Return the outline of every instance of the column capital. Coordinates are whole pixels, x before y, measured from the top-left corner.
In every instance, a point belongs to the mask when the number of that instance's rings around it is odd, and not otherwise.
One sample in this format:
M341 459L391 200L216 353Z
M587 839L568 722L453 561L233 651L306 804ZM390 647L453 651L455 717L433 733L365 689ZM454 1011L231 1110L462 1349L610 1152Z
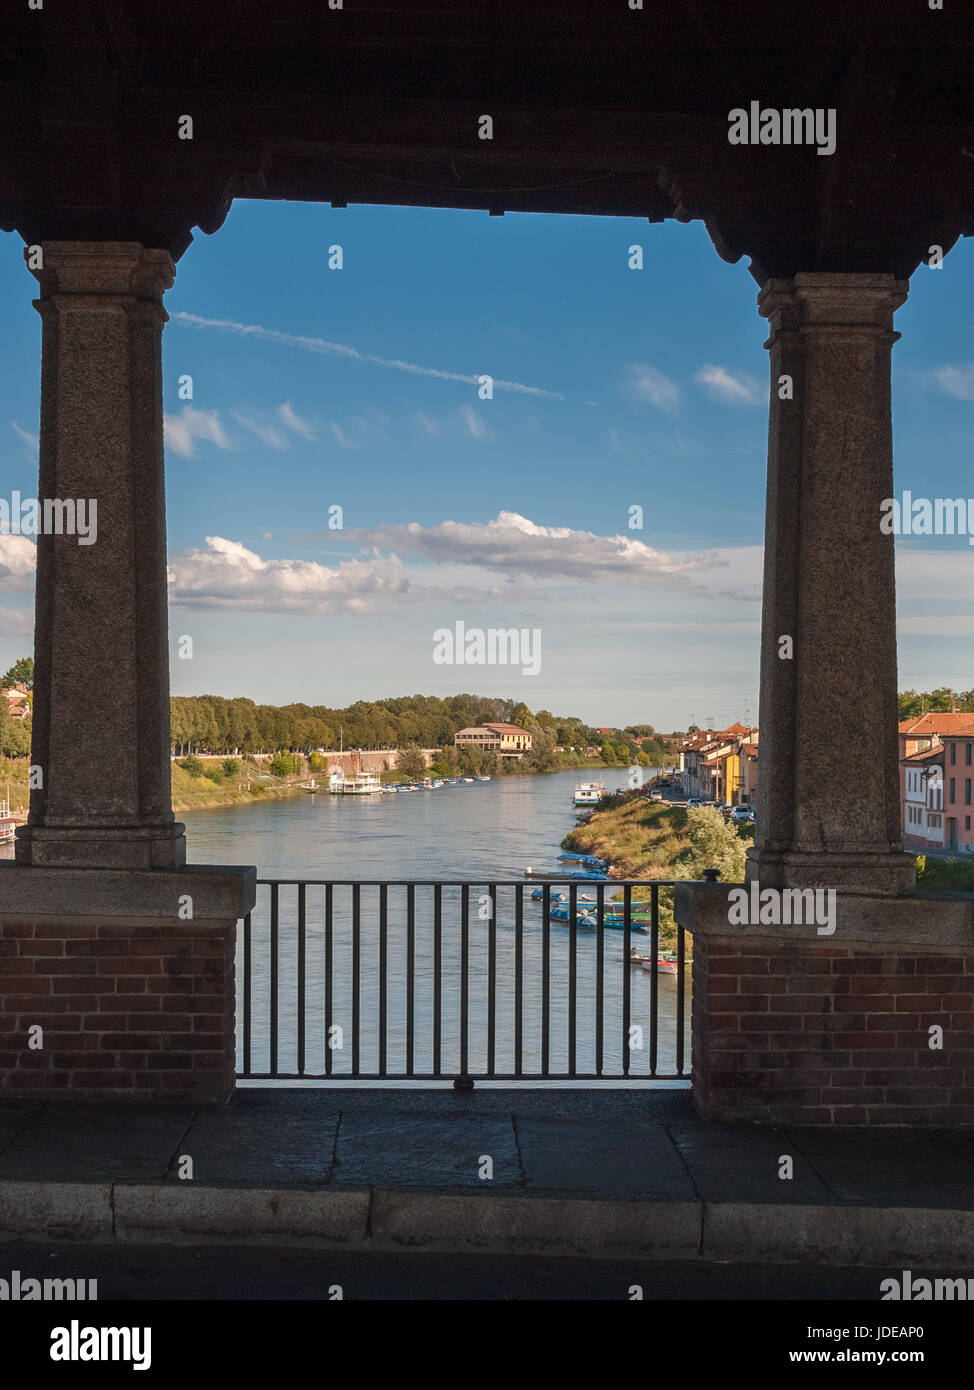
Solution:
M781 332L835 328L840 330L862 332L892 332L893 314L908 298L909 283L889 274L862 274L802 272L790 279L770 279L757 296L759 313L772 323L773 337Z
M25 258L40 287L42 301L56 297L74 295L162 301L163 293L173 285L175 270L169 251L147 248L137 242L76 242L50 241L41 243L43 266L34 268L29 265L29 250L25 248Z

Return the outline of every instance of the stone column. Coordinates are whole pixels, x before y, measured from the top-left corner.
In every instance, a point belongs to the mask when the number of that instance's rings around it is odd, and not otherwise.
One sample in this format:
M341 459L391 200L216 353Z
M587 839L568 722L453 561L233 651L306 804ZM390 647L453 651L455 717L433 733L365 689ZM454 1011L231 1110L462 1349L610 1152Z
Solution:
M173 822L170 786L168 654L161 376L162 295L174 278L170 254L133 243L44 243L38 307L44 322L39 500L86 501L93 544L62 520L62 534L41 534L38 545L32 762L43 780L32 792L29 824L18 833L15 862L0 862L0 1088L7 1097L158 1101L197 1104L224 1101L234 1086L234 957L237 921L254 906L256 873L252 867L186 866L183 827Z
M83 868L150 869L179 867L186 860L183 827L173 822L170 787L168 645L163 450L161 332L167 318L161 300L175 273L169 253L126 242L44 243L38 309L43 319L40 499L83 499L98 525L93 544L80 544L78 535L41 534L38 547L32 761L43 783L32 791L29 825L17 837L16 858L23 864Z
M903 853L898 786L894 540L880 531L881 501L893 495L890 378L893 313L905 300L909 285L885 274L802 273L789 280L770 280L759 296L759 312L770 320L771 388L761 671L758 831L746 875L769 887L826 887L849 892L895 896L913 891L913 858Z

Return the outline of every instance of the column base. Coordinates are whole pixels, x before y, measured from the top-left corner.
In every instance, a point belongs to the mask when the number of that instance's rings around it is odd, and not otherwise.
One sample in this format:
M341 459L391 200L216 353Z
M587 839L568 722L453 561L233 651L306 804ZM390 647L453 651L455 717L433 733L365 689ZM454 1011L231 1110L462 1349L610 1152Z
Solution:
M781 888L830 888L845 893L897 897L916 893L915 856L901 852L879 852L872 854L860 852L811 852L762 848L750 848L747 854L746 880L759 882L762 886Z
M828 937L818 937L815 926L731 925L729 893L743 885L680 884L673 893L676 920L693 935L692 1078L694 1103L703 1116L715 1121L815 1125L953 1126L974 1124L974 901L921 895L885 901L875 896L840 894L836 902L836 931Z
M7 1097L207 1104L223 1102L232 1092L235 1079L235 1000L234 963L237 919L252 909L256 891L256 869L201 866L159 873L40 868L0 863L0 1091Z
M18 829L15 846L16 863L37 867L149 871L182 868L186 859L186 844L183 824L170 822L162 825L110 827L65 827L29 824Z

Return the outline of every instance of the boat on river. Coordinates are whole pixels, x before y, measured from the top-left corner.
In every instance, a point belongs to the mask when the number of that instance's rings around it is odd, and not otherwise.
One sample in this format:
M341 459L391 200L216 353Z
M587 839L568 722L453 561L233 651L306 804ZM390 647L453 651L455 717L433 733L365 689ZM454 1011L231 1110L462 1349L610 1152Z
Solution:
M345 777L340 771L336 771L329 779L329 790L332 795L370 795L382 791L380 775L375 773L360 773L350 777Z
M529 866L524 871L525 877L541 878L553 882L609 882L608 874L603 874L591 872L554 872L537 869Z
M672 951L660 951L655 962L655 969L658 973L674 975L678 974L679 964L676 953ZM654 962L650 959L643 962L642 966L644 970L652 971L654 967Z
M24 822L11 814L9 797L0 801L0 843L9 843L14 842L17 825Z
M576 786L573 796L573 805L596 805L606 793L602 781L597 782L579 782Z

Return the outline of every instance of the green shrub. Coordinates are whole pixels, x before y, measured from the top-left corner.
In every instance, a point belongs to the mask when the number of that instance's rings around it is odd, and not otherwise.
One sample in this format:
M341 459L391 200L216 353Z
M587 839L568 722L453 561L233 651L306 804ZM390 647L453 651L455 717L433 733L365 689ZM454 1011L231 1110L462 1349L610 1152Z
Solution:
M211 767L204 770L204 776L209 780L218 785L223 783L224 779L224 774L222 770L216 767Z
M271 774L276 777L284 777L290 775L296 771L295 764L296 758L291 754L278 754L270 762L268 769Z
M200 777L204 775L205 769L203 762L194 755L190 755L178 761L177 765L194 777Z
M241 767L241 763L237 758L228 757L223 760L222 765L223 772L227 776L232 776L238 773Z

